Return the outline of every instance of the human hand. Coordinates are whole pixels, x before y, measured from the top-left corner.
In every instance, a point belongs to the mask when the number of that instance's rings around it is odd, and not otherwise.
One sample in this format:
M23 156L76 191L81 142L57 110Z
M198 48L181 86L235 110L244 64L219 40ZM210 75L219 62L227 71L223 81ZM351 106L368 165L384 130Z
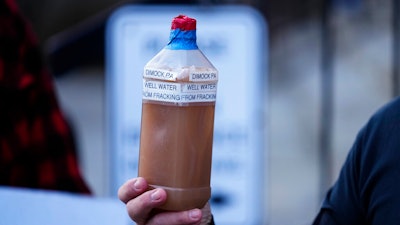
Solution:
M158 188L148 191L148 184L144 178L138 177L129 180L119 188L118 193L119 199L126 204L128 214L132 220L136 222L139 225L206 225L211 219L211 213L209 204L207 203L203 209L193 209L185 211L175 212L167 211L163 211L155 208L164 204L167 198L167 194L164 189Z

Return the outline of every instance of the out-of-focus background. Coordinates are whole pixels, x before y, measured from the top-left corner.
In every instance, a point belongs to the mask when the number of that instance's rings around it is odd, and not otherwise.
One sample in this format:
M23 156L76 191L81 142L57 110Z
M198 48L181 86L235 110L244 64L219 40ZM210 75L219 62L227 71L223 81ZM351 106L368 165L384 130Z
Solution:
M85 177L96 196L107 196L109 192L105 136L105 97L104 32L105 20L116 7L125 4L170 4L177 3L206 4L243 4L255 7L264 17L268 24L268 60L269 68L266 86L268 94L265 102L259 104L267 104L266 121L268 140L265 165L268 182L267 194L268 225L309 224L317 213L323 194L335 180L358 131L373 112L397 94L396 67L396 34L393 23L396 17L394 1L386 0L252 0L166 1L144 1L90 0L86 1L68 0L18 0L21 9L31 22L54 73L60 102L75 131L79 152L80 163ZM75 60L68 59L68 49L62 49L59 43L73 51L80 48L80 54L75 56Z

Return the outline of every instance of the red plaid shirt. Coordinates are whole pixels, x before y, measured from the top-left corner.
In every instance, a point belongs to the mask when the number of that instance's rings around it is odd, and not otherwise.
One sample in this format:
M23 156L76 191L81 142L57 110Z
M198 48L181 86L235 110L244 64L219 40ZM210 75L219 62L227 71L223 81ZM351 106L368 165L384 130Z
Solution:
M45 66L36 40L30 26L21 15L14 0L0 0L0 185L4 185L48 189L82 193L91 193L83 180L77 163L74 140L70 129L57 103L51 76Z

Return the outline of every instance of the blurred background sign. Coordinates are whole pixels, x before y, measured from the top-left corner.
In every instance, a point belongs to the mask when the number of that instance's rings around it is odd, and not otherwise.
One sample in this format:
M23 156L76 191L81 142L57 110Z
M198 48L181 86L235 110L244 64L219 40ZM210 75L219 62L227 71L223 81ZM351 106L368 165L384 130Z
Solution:
M217 224L252 224L256 225L263 224L266 219L266 198L264 193L268 193L265 176L268 161L264 158L266 149L265 119L267 84L267 28L263 17L254 9L242 6L149 6L126 5L115 11L108 21L106 32L106 66L107 132L108 150L111 160L111 192L114 196L120 185L130 178L137 176L142 95L142 73L144 65L168 43L171 19L181 13L197 19L197 38L199 47L219 71L220 77L218 86L213 153L212 178L212 197L210 201Z

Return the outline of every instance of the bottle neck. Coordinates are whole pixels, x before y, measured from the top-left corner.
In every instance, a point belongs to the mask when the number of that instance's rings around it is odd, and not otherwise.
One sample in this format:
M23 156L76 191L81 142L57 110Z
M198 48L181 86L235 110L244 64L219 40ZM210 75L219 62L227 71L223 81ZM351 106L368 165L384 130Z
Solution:
M196 30L188 30L173 29L170 33L170 40L166 47L165 46L166 49L175 50L193 50L198 49L198 47L196 41Z

